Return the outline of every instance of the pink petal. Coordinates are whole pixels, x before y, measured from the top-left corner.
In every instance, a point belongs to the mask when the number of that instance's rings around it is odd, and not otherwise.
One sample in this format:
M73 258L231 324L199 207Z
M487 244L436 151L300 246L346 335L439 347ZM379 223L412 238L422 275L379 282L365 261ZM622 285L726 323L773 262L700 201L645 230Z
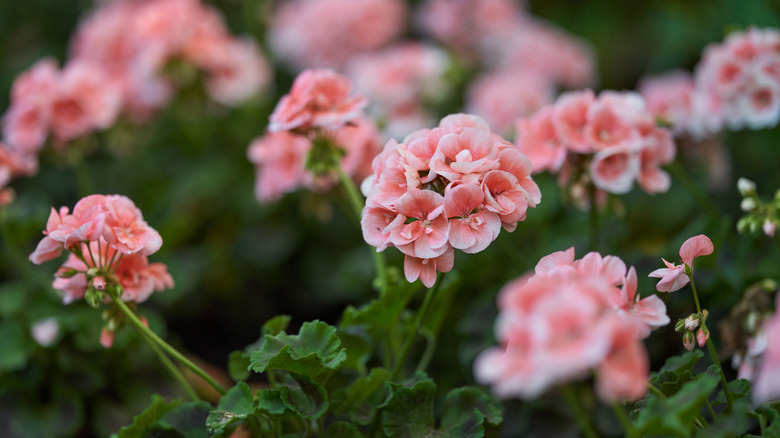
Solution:
M680 255L684 263L690 266L693 264L693 259L699 256L703 256L712 254L714 250L714 246L711 240L706 235L701 234L690 238L683 243L680 249Z

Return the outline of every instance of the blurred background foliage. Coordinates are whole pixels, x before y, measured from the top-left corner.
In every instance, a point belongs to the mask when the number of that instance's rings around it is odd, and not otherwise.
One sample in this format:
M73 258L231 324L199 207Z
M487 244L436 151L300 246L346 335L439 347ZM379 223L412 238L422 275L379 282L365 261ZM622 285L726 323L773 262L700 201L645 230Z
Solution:
M34 266L25 260L40 238L50 207L71 206L85 194L117 193L129 196L143 212L147 222L161 233L165 245L151 260L167 263L177 287L154 296L140 308L155 330L192 355L224 371L229 353L257 340L262 322L282 312L293 316L292 333L305 321L317 318L335 324L346 305L363 303L374 297L369 249L340 187L325 195L299 191L274 204L260 205L253 195L254 169L245 156L250 140L262 133L274 104L289 88L294 73L276 69L275 90L232 110L206 100L198 80L192 80L163 111L143 125L126 122L61 151L46 149L38 176L13 181L18 199L3 211L0 264L0 436L108 436L148 405L150 394L180 395L149 350L128 327L120 331L113 349L105 350L99 345L100 315L81 301L64 307L49 285L57 263ZM680 243L692 235L706 233L716 245L716 255L697 261L697 282L712 319L722 318L747 286L763 278L778 278L779 249L765 235L737 235L735 225L740 213L736 181L739 175L753 179L766 199L780 188L780 129L727 133L718 139L724 144L731 170L721 186L710 185L707 168L697 157L696 144L681 144L678 161L696 187L707 195L716 211L707 213L677 176L669 193L651 196L637 189L612 201L600 218L600 252L617 255L638 269L641 295L653 294L655 282L645 276L660 265L660 256L675 261ZM728 0L599 1L542 0L528 2L529 11L589 41L596 51L600 88L632 89L643 74L693 68L706 44L720 41L727 32L751 25L780 27L780 2ZM533 268L540 256L575 245L578 258L588 251L588 214L563 204L554 177L542 174L537 178L544 200L512 234L503 233L485 252L469 256L458 252L455 265L459 285L453 307L448 311L430 371L441 389L472 383L471 365L476 353L493 344L496 293L506 282ZM17 75L43 56L65 60L69 39L82 16L94 6L91 1L13 0L0 2L0 108L7 108L10 85ZM223 0L210 2L224 14L233 34L253 34L263 46L264 26L273 5L261 0ZM544 399L533 403L510 403L504 434L533 432L555 433L558 422L545 420L567 415ZM671 326L656 331L647 342L654 368L682 348ZM32 323L48 317L57 317L61 330L51 347L41 347L29 335ZM663 296L673 321L693 310L690 297L683 293ZM403 257L392 248L385 255L398 276ZM440 116L463 110L455 106L442 109Z

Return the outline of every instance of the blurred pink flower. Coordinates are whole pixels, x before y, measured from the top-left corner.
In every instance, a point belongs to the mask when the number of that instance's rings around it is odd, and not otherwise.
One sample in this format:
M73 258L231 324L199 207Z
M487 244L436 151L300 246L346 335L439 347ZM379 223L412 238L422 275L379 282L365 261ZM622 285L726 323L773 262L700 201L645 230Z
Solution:
M775 314L766 322L763 330L766 342L766 346L756 375L752 385L752 396L753 400L756 404L780 399L780 345L777 340L780 339L780 305L780 295L776 296Z
M631 269L627 278L624 264L619 258L591 253L575 262L573 248L543 257L536 267L533 275L523 277L507 285L500 293L500 311L496 326L496 334L503 347L492 348L479 355L474 366L475 378L481 383L491 385L494 393L502 397L536 398L551 386L583 378L593 370L598 370L597 392L604 401L635 400L645 394L649 368L647 355L640 339L647 334L637 320L621 315L622 309L616 309L610 303L614 297L621 295L620 284L631 291Z
M355 96L350 96L352 85L348 78L339 74L332 70L306 70L299 74L293 83L290 93L282 97L271 115L268 127L268 132L276 132L295 129L308 130L314 128L338 129L354 119L361 117L363 108L367 105L367 101L361 97Z
M268 38L271 49L275 56L297 70L308 68L341 68L352 56L376 50L387 44L402 32L405 24L406 14L405 2L398 0L363 0L356 2L349 0L295 0L280 3L271 20Z
M280 198L283 194L291 191L302 185L305 177L304 161L307 152L312 146L307 138L284 131L274 133L268 133L262 137L254 139L249 148L248 153L249 161L257 166L255 192L258 199L262 202L269 202Z

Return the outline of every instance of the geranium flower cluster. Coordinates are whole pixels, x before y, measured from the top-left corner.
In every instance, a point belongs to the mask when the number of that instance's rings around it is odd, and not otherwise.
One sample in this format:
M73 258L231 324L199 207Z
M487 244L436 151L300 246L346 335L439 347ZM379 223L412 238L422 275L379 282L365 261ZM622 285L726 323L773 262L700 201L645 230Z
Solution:
M217 11L203 6L198 0L120 0L104 4L81 24L72 41L70 60L60 69L54 59L42 59L17 78L12 85L9 107L3 118L3 155L13 155L16 162L37 162L37 156L50 134L56 147L92 132L108 128L114 124L121 113L136 119L143 119L166 103L174 91L174 81L165 75L166 66L175 60L200 68L205 74L207 91L212 98L224 104L236 104L255 94L270 81L270 69L252 41L234 38L229 33ZM35 174L36 165L25 166L26 171L11 172L18 176Z
M68 207L61 207L58 212L53 207L47 222L44 237L30 256L31 262L38 264L59 257L64 250L70 253L67 260L57 272L52 287L62 293L65 304L84 298L95 307L108 298L105 292L118 287L123 301L143 302L154 292L173 287L173 280L163 263L149 263L147 256L156 252L162 246L162 239L158 232L149 226L144 220L141 212L128 197L117 195L90 195L80 200L70 214Z
M581 87L592 85L596 73L592 52L586 43L546 22L537 19L512 0L429 0L423 4L420 15L420 22L425 31L467 60L478 62L486 67L468 89L466 107L467 111L485 118L494 130L502 135L508 135L513 131L515 118L529 115L552 101L556 86Z
M352 56L378 49L389 43L403 31L407 14L405 2L401 0L362 0L358 2L350 0L293 0L279 3L270 24L269 41L272 51L277 57L296 69L315 68L342 68Z
M502 397L537 398L552 386L581 379L596 371L596 392L603 401L637 400L646 393L649 374L648 356L642 342L653 329L670 323L664 303L655 295L641 299L637 293L637 276L634 267L627 269L622 259L593 252L576 261L574 257L574 248L544 256L538 263L533 274L528 274L508 284L500 293L496 335L502 346L489 349L479 355L474 366L475 377L480 383L491 385L495 394Z
M253 140L248 151L248 159L257 166L256 195L261 202L270 202L302 186L317 190L324 190L332 186L336 179L333 166L338 165L349 175L362 178L370 173L371 161L380 148L378 133L373 123L363 117L363 109L368 103L363 97L351 95L352 85L349 79L331 70L305 70L294 81L290 93L282 97L271 115L266 134Z
M531 163L513 145L492 132L484 120L474 115L457 114L444 117L436 128L416 131L407 136L399 145L394 139L387 143L382 153L375 158L372 165L374 173L362 186L367 199L361 223L365 241L381 251L393 245L405 254L404 271L408 281L412 282L419 278L428 288L434 284L437 272L448 272L453 266L455 248L471 254L482 251L497 237L502 227L512 232L520 221L525 220L527 208L536 206L541 200L541 192L531 177Z
M648 77L641 82L640 90L648 100L651 111L673 124L677 133L686 133L697 139L720 131L725 127L734 130L746 128L757 129L775 126L780 120L780 33L775 29L762 29L751 27L745 31L731 33L721 44L712 44L706 48L693 76L683 72L677 72L655 77Z
M530 117L518 120L516 145L531 160L535 172L546 170L559 175L559 184L584 193L583 187L592 184L597 188L613 194L623 194L631 190L635 181L649 194L667 191L670 185L670 177L660 166L672 162L676 154L676 147L670 132L664 128L656 126L654 117L648 112L641 96L633 92L602 91L597 97L589 90L561 94L554 105L546 107Z
M354 56L347 65L346 73L353 81L358 92L367 97L371 103L367 112L385 124L383 131L387 138L396 138L404 136L409 132L434 124L425 104L442 99L448 88L444 79L444 74L450 66L450 59L442 49L431 45L410 42L393 46L382 51Z

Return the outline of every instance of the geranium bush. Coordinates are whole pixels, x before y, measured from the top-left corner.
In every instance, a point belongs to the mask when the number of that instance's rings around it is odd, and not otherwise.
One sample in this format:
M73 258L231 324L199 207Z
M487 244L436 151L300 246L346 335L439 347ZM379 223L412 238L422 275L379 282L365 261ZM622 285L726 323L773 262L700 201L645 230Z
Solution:
M664 9L604 0L582 8L563 1L380 1L306 0L284 1L120 0L74 4L37 0L29 4L0 4L2 138L0 160L0 436L231 436L417 437L422 436L780 436L780 297L778 293L778 122L780 111L780 15L766 4L722 1L704 6L679 1Z

